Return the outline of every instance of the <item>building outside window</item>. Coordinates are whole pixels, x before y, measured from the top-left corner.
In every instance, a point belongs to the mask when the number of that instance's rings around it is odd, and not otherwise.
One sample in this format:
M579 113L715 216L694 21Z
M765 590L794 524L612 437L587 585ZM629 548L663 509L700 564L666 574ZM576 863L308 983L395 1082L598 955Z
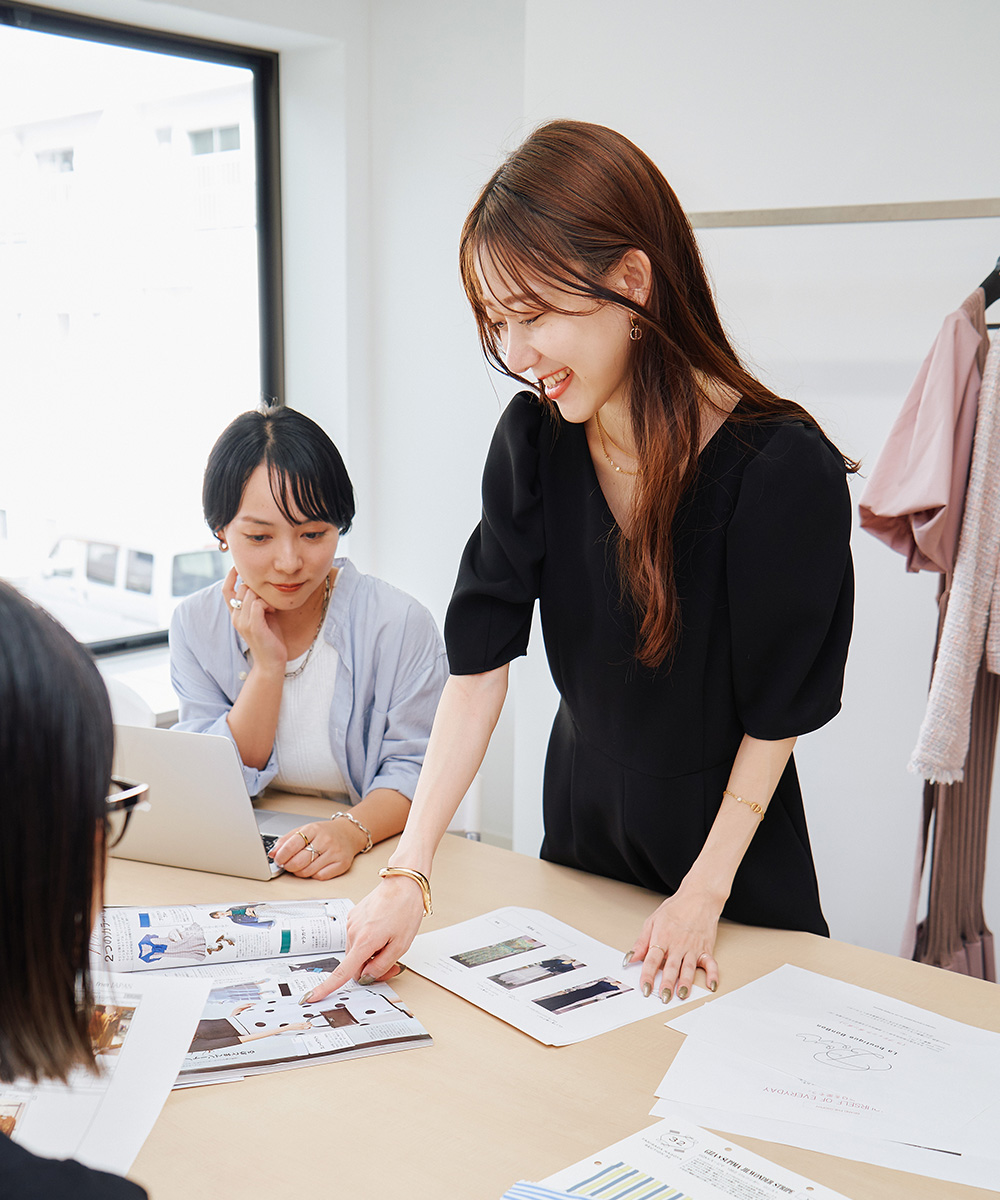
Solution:
M182 595L221 577L230 566L200 519L201 476L209 448L228 421L267 396L280 399L280 252L277 243L277 180L260 177L276 159L273 126L261 130L262 88L277 86L273 57L64 17L66 36L52 13L15 7L18 25L0 24L0 501L0 574L47 607L83 641L101 643L162 632Z

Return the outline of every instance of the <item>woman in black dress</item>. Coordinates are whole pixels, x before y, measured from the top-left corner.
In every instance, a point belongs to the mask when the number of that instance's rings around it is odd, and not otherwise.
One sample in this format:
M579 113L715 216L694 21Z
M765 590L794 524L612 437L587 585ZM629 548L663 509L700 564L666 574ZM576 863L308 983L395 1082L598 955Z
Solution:
M534 601L539 598L547 655L562 700L552 732L544 779L545 859L651 888L668 896L644 924L625 960L642 959L641 987L648 995L659 973L661 997L686 996L699 967L713 991L719 976L713 953L718 919L826 934L792 752L796 737L824 725L838 710L852 619L851 514L845 460L803 408L772 393L742 367L722 328L690 225L660 171L632 143L607 128L559 121L538 129L493 175L467 219L460 244L463 279L489 360L531 389L516 395L500 419L484 472L482 521L465 549L445 630L451 670L406 828L390 863L411 873L387 878L350 917L350 953L322 990L356 972L380 978L406 948L420 923L422 886L437 844L481 759L504 700L509 661L526 651Z

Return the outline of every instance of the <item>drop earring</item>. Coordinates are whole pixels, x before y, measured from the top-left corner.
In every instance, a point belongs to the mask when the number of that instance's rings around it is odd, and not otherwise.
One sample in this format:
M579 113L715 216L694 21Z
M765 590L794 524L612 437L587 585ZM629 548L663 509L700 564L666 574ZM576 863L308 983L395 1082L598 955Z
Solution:
M632 341L639 341L642 337L642 330L634 313L630 313L630 329L629 336Z

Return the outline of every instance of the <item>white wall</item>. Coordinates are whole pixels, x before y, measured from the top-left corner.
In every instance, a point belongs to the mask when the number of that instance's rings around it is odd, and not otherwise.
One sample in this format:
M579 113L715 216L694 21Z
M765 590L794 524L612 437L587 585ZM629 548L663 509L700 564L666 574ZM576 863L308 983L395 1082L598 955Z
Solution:
M456 265L458 232L470 204L495 165L497 150L520 120L523 88L524 3L470 4L465 0L392 0L371 5L370 184L371 393L367 404L372 472L359 490L359 509L374 521L368 567L424 600L442 623L461 551L478 518L481 465L501 406L482 362ZM511 834L513 703L502 719L481 774L483 830L505 841Z
M492 427L510 387L483 369L458 284L455 253L460 222L478 187L528 127L553 115L590 119L620 128L657 159L689 210L965 198L998 194L990 149L1000 85L993 60L1000 37L1000 9L990 0L879 0L763 0L756 4L667 0L508 0L492 5L451 0L207 0L150 4L137 0L65 0L59 5L281 50L288 400L319 418L344 445L359 491L360 513L350 550L359 561L421 597L442 618L461 546L477 517L479 473ZM941 319L985 275L1000 251L1000 221L706 232L701 239L733 335L768 381L814 409L843 446L870 464ZM921 788L904 770L926 693L933 624L933 578L905 576L901 560L862 534L855 541L858 582L857 626L841 717L804 742L798 754L825 903L836 936L894 953L902 927ZM515 673L514 700L487 769L486 827L528 850L537 844L540 759L552 697L537 637L531 656ZM987 896L1000 925L1000 872L994 864Z

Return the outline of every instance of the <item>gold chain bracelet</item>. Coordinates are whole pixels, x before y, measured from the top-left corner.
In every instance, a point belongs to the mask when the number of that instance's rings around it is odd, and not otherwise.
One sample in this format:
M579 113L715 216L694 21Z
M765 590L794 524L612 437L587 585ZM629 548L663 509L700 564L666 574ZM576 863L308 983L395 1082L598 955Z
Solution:
M331 821L342 818L348 820L364 834L367 840L367 845L358 853L363 854L369 852L373 846L373 840L370 830L351 814L344 812L339 812L334 814L329 818Z
M723 794L729 796L738 802L745 805L758 816L759 821L763 819L765 809L758 803L747 800L725 787Z

